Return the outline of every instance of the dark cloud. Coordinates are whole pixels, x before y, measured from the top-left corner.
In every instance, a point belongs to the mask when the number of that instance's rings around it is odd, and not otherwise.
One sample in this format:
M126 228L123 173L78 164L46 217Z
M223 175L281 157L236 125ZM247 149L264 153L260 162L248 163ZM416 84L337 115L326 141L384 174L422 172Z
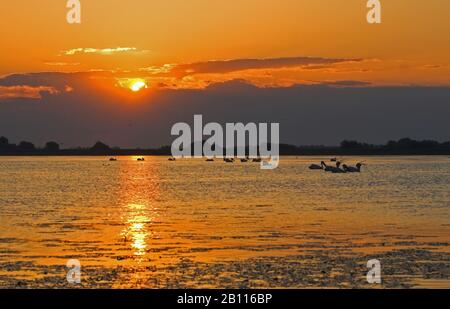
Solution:
M0 79L0 86L12 86L25 85L34 87L43 86L62 88L69 83L80 83L85 84L90 78L94 76L99 77L104 77L113 78L113 73L104 71L106 72L79 72L73 73L51 72L43 72L20 74L13 74L5 76Z
M334 81L320 82L321 84L326 85L340 87L357 87L368 86L372 84L372 83L364 81L346 80L343 80L339 81Z
M223 60L200 62L188 64L180 64L172 68L171 73L180 76L205 73L228 73L238 71L254 69L271 69L295 67L321 66L322 68L326 65L330 65L345 62L356 61L360 61L363 59L348 59L330 58L308 57L285 57L283 58L255 59L241 59Z
M46 95L55 94L59 92L53 87L37 86L36 87L24 85L20 85L18 86L0 86L0 100L11 100L23 98L34 99L42 99Z

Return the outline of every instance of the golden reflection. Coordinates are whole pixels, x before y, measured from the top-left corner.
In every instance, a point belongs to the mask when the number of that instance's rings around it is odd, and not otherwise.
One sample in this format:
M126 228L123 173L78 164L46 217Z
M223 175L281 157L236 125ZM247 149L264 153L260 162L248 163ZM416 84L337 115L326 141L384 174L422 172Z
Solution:
M147 212L147 208L146 205L140 204L128 204L128 213L127 226L123 233L125 240L131 242L131 247L134 251L134 255L140 256L145 255L147 246L146 240L150 233L148 230L148 226L151 222L151 218Z
M121 176L121 183L120 194L123 201L124 209L123 222L125 223L125 227L121 234L121 237L127 245L132 250L134 255L140 258L144 257L148 251L149 241L153 235L152 230L152 223L157 216L156 208L152 205L154 200L158 197L157 176L155 169L152 165L139 165L124 163L122 167Z

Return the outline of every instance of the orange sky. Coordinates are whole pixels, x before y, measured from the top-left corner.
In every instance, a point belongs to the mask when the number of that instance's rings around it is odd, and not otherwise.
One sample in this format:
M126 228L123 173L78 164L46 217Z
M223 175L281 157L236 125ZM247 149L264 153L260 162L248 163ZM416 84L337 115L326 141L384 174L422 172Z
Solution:
M82 25L68 25L65 20L67 11L65 0L35 0L19 1L5 0L0 2L0 36L1 40L0 59L0 76L15 73L53 71L66 72L98 70L114 70L116 78L143 78L151 85L163 85L167 87L188 88L204 87L208 83L233 79L244 79L261 86L268 86L337 81L360 81L386 85L450 85L450 18L450 0L396 0L382 1L382 25L369 25L366 21L366 0L318 0L310 1L288 0L242 0L238 1L182 0L157 1L139 0L82 0ZM326 64L252 66L217 72L208 68L212 60L288 58L286 57L316 57L326 59L340 59ZM207 63L208 69L201 72L193 70L198 62ZM176 74L177 66L187 70L188 74Z

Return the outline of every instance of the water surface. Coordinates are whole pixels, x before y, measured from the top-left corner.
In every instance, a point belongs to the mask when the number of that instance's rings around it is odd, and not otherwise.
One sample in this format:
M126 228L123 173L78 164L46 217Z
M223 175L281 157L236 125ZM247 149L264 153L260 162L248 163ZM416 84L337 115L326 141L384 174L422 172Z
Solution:
M162 157L146 157L146 162L138 162L132 157L119 157L116 163L102 157L0 157L0 287L67 287L65 265L68 259L79 259L82 266L82 287L140 288L193 287L365 287L366 262L377 257L383 266L383 287L450 287L450 158L437 156L417 157L346 157L346 163L366 162L361 174L333 174L308 170L308 165L327 158L317 157L283 157L279 168L273 171L260 170L255 163L206 162L202 160L188 159L171 162Z

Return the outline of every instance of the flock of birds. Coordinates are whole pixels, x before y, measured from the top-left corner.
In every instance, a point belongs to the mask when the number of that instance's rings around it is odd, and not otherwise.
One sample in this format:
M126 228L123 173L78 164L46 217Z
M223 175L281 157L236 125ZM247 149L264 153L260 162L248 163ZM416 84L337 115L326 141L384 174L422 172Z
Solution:
M243 163L250 162L255 162L259 163L263 160L260 158L252 158L254 159L246 158L242 158L239 160ZM223 158L223 161L227 163L234 163L236 159L232 158ZM109 158L109 161L113 162L118 161L118 159L114 157L110 157L112 158ZM206 162L213 162L215 161L214 158L208 158L207 157ZM175 161L178 160L174 157L170 157L169 156L168 161ZM145 161L145 159L144 157L140 157L135 160L139 161Z
M246 158L242 158L240 160L242 163L253 162L259 163L263 160L260 158L252 158L254 159ZM227 163L234 163L235 161L235 159L233 158L224 158L223 161ZM207 159L206 161L207 161L211 162L215 160L213 159Z
M324 170L325 172L338 173L360 173L364 162L360 162L355 165L357 166L351 166L346 164L342 164L341 160L339 160L335 158L334 158L329 161L334 162L335 162L335 166L329 165L324 162L326 161L321 161L320 164L311 164L309 167L310 170Z
M358 162L355 166L351 166L346 164L342 164L342 160L338 160L337 158L333 158L329 160L335 163L335 165L330 165L322 161L318 164L311 164L309 167L310 170L322 170L326 172L337 173L360 173L361 169L364 164L363 162ZM252 158L254 159L248 158L242 158L239 160L243 163L250 162L254 162L258 163L262 162L262 158ZM223 158L224 163L234 163L236 159L232 158ZM207 158L205 162L215 162L214 158ZM145 161L145 157L140 157L135 160L140 161ZM171 161L176 161L176 157L169 157L168 160ZM111 161L118 161L118 158L113 157L108 160Z
M254 162L258 163L262 161L262 159L260 158L255 158L251 159L247 157L248 158L242 158L241 157L240 162L245 163L250 162ZM235 161L235 159L233 158L223 158L223 161L227 163L234 163ZM207 157L206 162L213 162L216 160L213 158L208 158ZM172 157L171 157L167 160L172 161L176 161L176 158Z
M108 160L112 162L118 161L118 159L114 157L112 157ZM145 161L145 158L144 157L140 157L135 160L139 161Z

